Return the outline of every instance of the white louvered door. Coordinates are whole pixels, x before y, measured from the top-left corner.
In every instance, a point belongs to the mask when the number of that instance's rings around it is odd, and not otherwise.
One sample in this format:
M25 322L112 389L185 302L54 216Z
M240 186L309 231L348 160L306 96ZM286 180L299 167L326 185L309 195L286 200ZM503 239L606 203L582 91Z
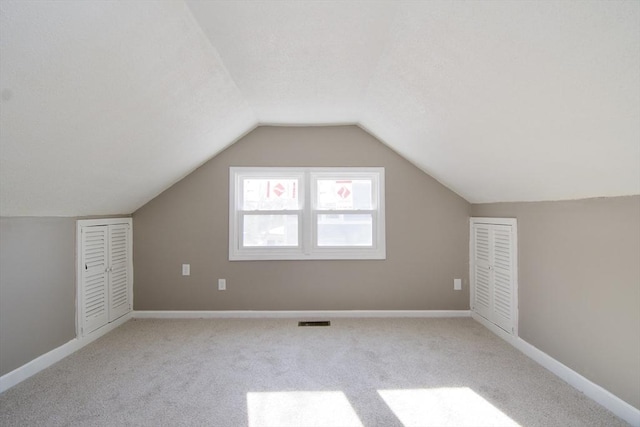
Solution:
M83 220L78 221L79 266L78 299L78 323L80 335L84 336L130 312L132 308L132 270L131 219Z
M512 256L511 235L512 231L510 226L496 225L491 228L491 254L492 261L491 276L493 303L491 320L498 326L510 333L513 332L513 306L516 301L513 301Z
M490 284L490 231L489 227L483 224L478 224L474 227L475 247L475 258L473 275L475 287L473 306L476 312L486 318L489 319L492 306L491 301L491 294L492 290Z
M472 243L471 247L472 273L472 307L473 311L509 333L514 333L517 321L517 293L516 232L516 224L514 219L496 219L492 222L484 218L472 218Z
M84 333L89 333L108 323L107 292L107 273L108 267L107 236L108 230L107 226L83 227L81 234L82 248L81 252L82 256L81 266L82 272L81 313L81 320Z
M129 250L129 224L109 225L109 273L108 277L109 301L109 323L130 311L129 272L129 261L131 257Z

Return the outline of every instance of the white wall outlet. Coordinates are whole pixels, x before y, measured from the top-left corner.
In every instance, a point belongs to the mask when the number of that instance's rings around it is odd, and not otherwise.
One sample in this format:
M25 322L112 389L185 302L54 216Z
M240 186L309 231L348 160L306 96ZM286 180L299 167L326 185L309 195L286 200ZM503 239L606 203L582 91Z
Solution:
M190 264L182 264L182 276L190 276Z
M218 279L218 290L226 290L226 279Z
M454 290L461 290L462 288L462 279L454 279Z

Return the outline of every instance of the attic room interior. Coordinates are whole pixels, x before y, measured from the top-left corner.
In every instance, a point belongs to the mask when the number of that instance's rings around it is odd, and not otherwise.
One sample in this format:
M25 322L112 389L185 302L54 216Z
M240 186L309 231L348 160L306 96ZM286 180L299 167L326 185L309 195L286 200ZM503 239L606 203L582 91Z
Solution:
M379 426L640 426L640 1L593 1L203 1L33 1L1 0L0 5L0 424L4 426L57 425Z

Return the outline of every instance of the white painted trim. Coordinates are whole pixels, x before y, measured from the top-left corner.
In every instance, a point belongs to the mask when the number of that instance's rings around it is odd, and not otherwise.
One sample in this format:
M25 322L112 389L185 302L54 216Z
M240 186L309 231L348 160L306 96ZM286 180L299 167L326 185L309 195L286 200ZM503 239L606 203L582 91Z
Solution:
M132 225L132 217L120 217L118 218L91 219L83 220L77 220L77 226L80 227L95 226L102 225L106 225L125 224Z
M85 337L79 338L75 338L64 344L44 354L14 370L0 377L0 393L1 393L52 365L68 356L123 324L132 318L131 312L96 330Z
M487 319L483 317L477 313L471 310L470 315L473 319L477 321L487 328L492 332L497 335L501 338L513 345L514 339L518 338L513 335L508 333Z
M498 225L517 226L517 218L509 218L481 217L471 217L472 222L476 223L492 225Z
M529 343L519 337L507 333L481 316L472 312L471 317L530 358L584 394L633 426L640 427L640 410L621 399L602 387L591 381Z
M133 318L146 319L183 319L206 318L317 318L390 318L394 317L399 318L449 318L470 317L470 310L332 310L326 311L322 310L302 311L254 311L230 310L228 311L134 311L132 314Z

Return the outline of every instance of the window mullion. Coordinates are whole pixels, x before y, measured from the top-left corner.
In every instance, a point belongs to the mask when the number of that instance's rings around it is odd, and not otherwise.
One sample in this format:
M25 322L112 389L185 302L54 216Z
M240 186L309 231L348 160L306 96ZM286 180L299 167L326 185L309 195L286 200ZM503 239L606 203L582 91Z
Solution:
M311 252L314 245L314 234L313 230L314 224L312 210L316 203L315 201L316 195L315 185L312 181L313 179L311 174L309 171L305 171L303 178L305 192L303 217L302 219L303 225L303 247L302 247L304 255L311 255Z

